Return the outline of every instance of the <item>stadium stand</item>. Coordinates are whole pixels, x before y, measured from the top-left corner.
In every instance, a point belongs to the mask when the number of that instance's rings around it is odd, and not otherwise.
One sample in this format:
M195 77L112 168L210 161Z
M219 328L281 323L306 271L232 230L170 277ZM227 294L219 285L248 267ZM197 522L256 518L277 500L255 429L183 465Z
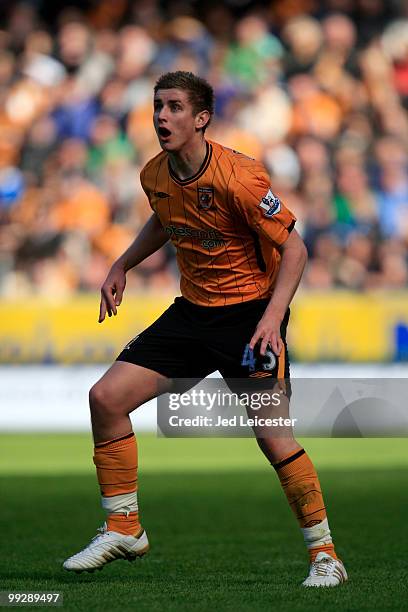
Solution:
M172 69L193 70L213 83L217 96L216 118L207 136L266 162L275 190L298 217L298 228L308 246L310 261L302 286L315 289L399 289L407 287L408 205L407 149L408 139L408 10L405 2L351 0L250 2L170 2L117 0L66 4L42 1L18 3L3 1L4 15L0 31L0 295L16 299L31 295L67 295L99 289L111 261L128 245L150 212L139 182L139 169L159 149L151 120L152 87L159 74ZM155 254L129 275L128 289L177 290L177 275L171 246Z

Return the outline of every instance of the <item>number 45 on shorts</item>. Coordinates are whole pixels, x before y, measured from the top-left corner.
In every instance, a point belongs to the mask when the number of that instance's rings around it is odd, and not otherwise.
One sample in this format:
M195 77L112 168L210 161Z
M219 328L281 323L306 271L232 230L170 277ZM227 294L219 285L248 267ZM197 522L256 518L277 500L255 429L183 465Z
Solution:
M250 372L254 372L258 369L268 372L273 370L276 365L276 357L274 353L268 348L265 353L264 357L259 354L259 348L258 351L258 355L255 355L254 350L250 348L249 344L246 344L243 354L241 364L243 367L247 366ZM257 366L258 361L262 362Z

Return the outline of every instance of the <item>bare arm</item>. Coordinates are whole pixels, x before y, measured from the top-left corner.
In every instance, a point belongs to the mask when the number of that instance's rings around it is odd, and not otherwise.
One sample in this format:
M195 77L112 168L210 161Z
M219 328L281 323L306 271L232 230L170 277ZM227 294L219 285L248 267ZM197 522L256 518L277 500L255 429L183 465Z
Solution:
M117 314L117 307L121 302L126 283L126 273L160 248L168 241L169 237L163 228L155 212L146 223L134 241L129 247L113 264L101 289L101 295L99 319L100 324L105 318L107 313L109 317Z
M303 241L294 229L280 250L281 256L281 260L275 287L270 301L260 321L250 342L250 348L253 349L260 338L262 338L260 352L264 355L269 342L273 351L277 355L281 354L282 342L280 332L280 326L285 315L287 309L295 293L300 281L307 259L307 251Z

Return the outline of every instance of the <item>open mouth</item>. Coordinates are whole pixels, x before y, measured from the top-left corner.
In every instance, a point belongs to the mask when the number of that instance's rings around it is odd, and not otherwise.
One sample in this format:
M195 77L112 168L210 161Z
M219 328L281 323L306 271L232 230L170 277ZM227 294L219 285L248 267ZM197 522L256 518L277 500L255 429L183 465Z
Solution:
M165 138L171 135L171 131L164 127L159 127L158 130L159 136Z

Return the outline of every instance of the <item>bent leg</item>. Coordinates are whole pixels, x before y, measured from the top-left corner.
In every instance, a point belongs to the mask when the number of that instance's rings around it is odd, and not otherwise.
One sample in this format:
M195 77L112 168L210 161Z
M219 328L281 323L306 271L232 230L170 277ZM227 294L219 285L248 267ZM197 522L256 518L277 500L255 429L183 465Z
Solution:
M138 485L138 452L136 438L133 432L129 415L132 411L145 402L170 389L171 380L153 371L131 363L117 361L92 388L90 392L90 403L92 424L95 443L94 458L102 500L102 506L107 513L107 527L108 531L139 537L143 531L140 524L137 495Z
M95 385L91 389L89 394L92 426L95 444L119 438L128 434L132 429L129 414L138 407L147 401L154 398L171 389L171 380L154 371L128 362L116 361Z
M312 462L306 452L295 440L291 426L280 426L254 428L258 445L277 473L280 483L300 527L312 562L314 561L319 553L329 555L336 560L336 556L327 519L326 510L318 476ZM270 392L271 401L269 406L258 411L263 417L270 417L278 422L289 422L289 401L285 394L279 394L279 382ZM274 406L271 399L278 395L281 401ZM253 410L246 409L253 416Z
M313 464L307 453L293 438L292 440L258 440L258 443L268 459L272 458L271 462L276 472L285 495L301 529L311 562L315 560L319 553L325 553L336 559L336 555L327 518L326 509L319 479ZM267 445L266 450L263 444Z

